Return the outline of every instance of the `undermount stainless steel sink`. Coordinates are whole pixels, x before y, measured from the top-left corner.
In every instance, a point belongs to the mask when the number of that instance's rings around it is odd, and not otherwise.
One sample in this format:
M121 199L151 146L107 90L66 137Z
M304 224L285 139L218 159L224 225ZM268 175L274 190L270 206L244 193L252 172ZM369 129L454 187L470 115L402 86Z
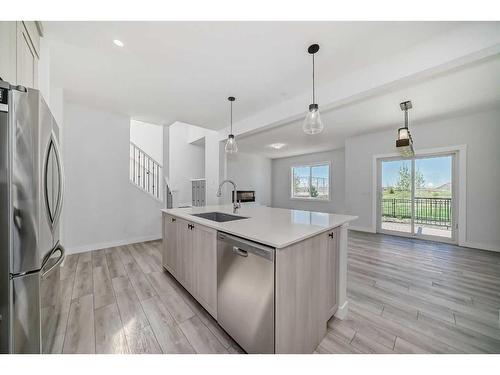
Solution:
M195 216L214 221L219 222L225 222L244 219L245 219L249 218L247 217L238 216L220 212L205 212L207 213L192 214L192 216Z

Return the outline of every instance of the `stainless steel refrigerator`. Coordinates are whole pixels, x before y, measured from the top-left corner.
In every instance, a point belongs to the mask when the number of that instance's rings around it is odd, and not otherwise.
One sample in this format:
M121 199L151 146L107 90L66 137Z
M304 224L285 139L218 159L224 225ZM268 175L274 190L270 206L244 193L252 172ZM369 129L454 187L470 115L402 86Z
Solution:
M66 254L60 243L59 217L62 209L63 187L63 173L59 145L59 128L39 91L11 85L0 79L0 353L42 353L54 350L61 318L60 265Z

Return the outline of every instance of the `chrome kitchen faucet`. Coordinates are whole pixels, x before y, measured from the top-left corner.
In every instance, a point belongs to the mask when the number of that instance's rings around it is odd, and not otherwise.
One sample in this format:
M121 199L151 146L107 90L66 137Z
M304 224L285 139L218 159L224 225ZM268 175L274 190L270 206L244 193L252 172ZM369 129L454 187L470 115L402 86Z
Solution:
M227 181L227 183L231 183L233 186L233 201L234 199L233 206L233 213L236 214L238 209L242 206L241 205L239 201L237 201L237 187L235 183L231 180L227 179L222 181L219 185L217 193L217 197L221 197L222 195L222 187Z

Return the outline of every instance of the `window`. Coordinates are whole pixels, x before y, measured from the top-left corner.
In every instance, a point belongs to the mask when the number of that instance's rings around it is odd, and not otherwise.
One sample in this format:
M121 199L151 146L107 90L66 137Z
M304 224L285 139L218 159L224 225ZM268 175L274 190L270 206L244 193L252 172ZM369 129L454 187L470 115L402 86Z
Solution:
M326 163L320 163L311 165L293 166L291 169L291 198L294 199L322 200L329 200L330 192L330 165L327 161Z

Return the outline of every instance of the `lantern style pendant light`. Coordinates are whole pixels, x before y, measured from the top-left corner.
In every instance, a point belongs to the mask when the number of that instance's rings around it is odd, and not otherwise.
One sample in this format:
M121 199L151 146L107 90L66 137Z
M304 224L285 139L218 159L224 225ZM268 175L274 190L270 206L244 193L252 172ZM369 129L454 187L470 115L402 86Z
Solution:
M238 149L234 135L232 129L232 108L233 102L236 100L235 97L230 96L232 97L228 97L228 101L230 102L230 133L226 142L225 147L225 152L230 154L235 153L239 150Z
M315 74L314 55L318 52L320 48L318 44L313 44L308 47L308 53L312 55L312 61L313 65L312 74L312 104L309 105L309 110L304 121L302 128L305 133L310 135L321 133L324 127L320 117L319 108L318 104L315 103Z
M406 101L399 104L402 111L404 111L404 127L398 128L398 137L396 141L396 147L400 153L404 157L413 157L414 155L413 143L411 135L408 126L409 121L408 110L412 108L412 104L411 101Z

